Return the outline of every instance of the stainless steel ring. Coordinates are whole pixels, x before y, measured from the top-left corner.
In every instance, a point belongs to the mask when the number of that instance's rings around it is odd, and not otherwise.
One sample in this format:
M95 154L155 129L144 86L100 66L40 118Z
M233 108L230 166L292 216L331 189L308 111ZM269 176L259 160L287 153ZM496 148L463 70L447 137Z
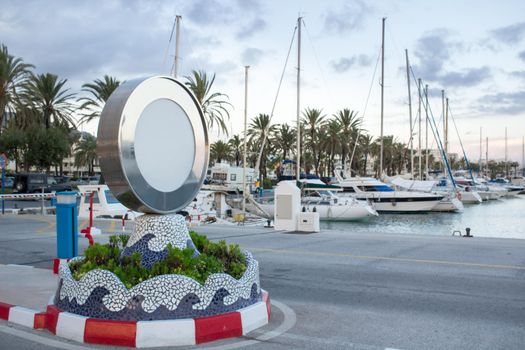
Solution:
M206 175L209 153L208 137L204 116L199 104L191 92L180 82L170 77L161 76L134 80L123 83L111 96L101 114L98 131L97 151L99 156L101 169L107 184L116 198L123 204L130 209L146 213L169 214L182 209L195 197L203 182Z

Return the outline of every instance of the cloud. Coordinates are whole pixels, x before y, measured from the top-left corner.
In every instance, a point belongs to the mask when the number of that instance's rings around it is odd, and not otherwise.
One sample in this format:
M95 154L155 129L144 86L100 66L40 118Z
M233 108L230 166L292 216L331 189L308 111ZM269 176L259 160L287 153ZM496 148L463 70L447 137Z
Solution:
M266 28L266 23L260 15L262 11L258 0L193 0L187 11L187 15L190 21L200 26L230 25L234 24L240 27L236 32L237 39L245 39Z
M519 43L525 35L525 22L520 22L507 26L498 28L491 31L492 37L501 42L511 45Z
M352 66L364 67L369 66L372 62L372 57L362 54L359 55L355 55L350 57L342 57L337 61L331 61L330 64L334 71L340 73L348 71Z
M521 51L518 55L518 56L521 60L525 62L525 50L523 51Z
M525 109L525 89L524 91L510 92L504 92L493 94L489 94L482 97L478 100L480 110L487 112L499 113L504 114L512 114L510 115L521 114Z
M486 66L463 69L458 71L448 71L446 68L447 63L451 62L454 55L465 51L465 46L462 42L452 38L451 32L446 29L441 28L423 34L417 41L414 54L418 60L418 64L414 64L415 72L425 81L437 83L443 86L467 87L476 85L490 78L492 75L491 69Z
M489 67L483 66L484 67L468 69L462 71L456 72L451 72L445 73L439 77L439 81L445 86L462 86L467 87L476 85L482 82L491 77L491 71Z
M260 61L264 54L264 51L256 48L248 48L243 51L242 55L242 61L244 65L257 65Z
M189 19L193 22L200 25L210 25L227 23L233 20L236 15L233 4L229 1L205 0L193 0L186 13Z
M326 14L324 14L324 29L330 33L342 34L361 27L366 17L372 10L371 6L360 0L346 1L343 6L337 10L328 10Z
M251 22L244 26L238 31L237 30L236 37L239 39L243 39L248 38L254 35L254 34L263 30L266 28L267 24L262 18L256 17L254 18L253 18Z

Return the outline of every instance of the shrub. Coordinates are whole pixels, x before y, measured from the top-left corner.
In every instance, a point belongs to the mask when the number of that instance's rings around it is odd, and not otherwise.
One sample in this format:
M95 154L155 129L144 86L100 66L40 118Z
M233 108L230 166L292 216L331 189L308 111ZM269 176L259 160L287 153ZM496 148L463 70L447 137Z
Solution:
M211 274L224 272L237 279L241 278L246 270L246 258L237 244L228 245L223 239L217 243L209 241L206 237L191 231L190 235L196 247L200 254L195 255L193 248L180 249L167 245L168 254L165 259L154 264L151 269L142 267L140 253L135 252L130 256L121 257L121 253L130 237L123 235L111 236L108 244L103 245L96 243L85 250L83 260L75 261L69 263L72 274L75 279L79 280L88 272L95 269L104 269L115 273L128 289L152 277L167 274L178 274L190 277L203 284Z

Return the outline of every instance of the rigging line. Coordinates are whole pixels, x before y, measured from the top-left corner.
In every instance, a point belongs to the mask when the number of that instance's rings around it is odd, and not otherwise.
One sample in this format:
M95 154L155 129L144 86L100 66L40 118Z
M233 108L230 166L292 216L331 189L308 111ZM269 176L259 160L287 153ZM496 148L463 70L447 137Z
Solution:
M452 111L450 107L450 104L448 104L448 110L450 114L450 116L453 122L456 133L458 137L465 161L470 174L471 178L472 179L474 184L476 184L476 182L474 178L472 173L472 169L468 160L462 141L456 124L455 119L452 114Z
M441 139L439 135L439 130L437 125L436 125L434 116L431 108L429 102L427 105L429 112L430 110L430 115L432 119L428 118L433 122L430 123L432 131L434 135L440 154L445 165L447 171L449 175L454 188L456 191L456 183L453 177L452 172L450 165L448 161L448 157L445 152ZM427 92L427 97L428 95L428 90ZM433 126L432 128L432 124L434 124Z
M325 89L328 93L328 97L332 105L336 105L335 104L332 98L333 95L329 89L328 86L324 73L320 64L319 61L317 53L313 44L313 40L312 40L305 22L303 18L302 20L303 24L313 52L314 53L314 57L316 61L323 83Z
M176 24L176 15L174 20L168 43L168 44L165 50L164 55L162 66L163 70L164 69L166 62L166 61L168 54L169 49L172 39Z
M365 102L362 119L364 120L366 113L372 89L374 85L375 76L377 72L377 68L381 57L381 49L379 49L379 51L371 81L369 88L368 94ZM352 153L350 160L350 164L351 166L354 157L357 146L358 141L360 136L361 136L361 129L359 129ZM352 169L349 170L352 171Z
M263 139L257 160L256 166L255 167L255 171L257 175L256 178L258 178L258 171L266 141L268 136L268 132L270 128L276 105L282 84L286 70L287 65L290 55L297 30L297 25L296 25L293 32L292 37L287 55L283 69L280 79L276 95L272 108L268 123L264 131L264 135ZM244 135L245 139L248 135Z

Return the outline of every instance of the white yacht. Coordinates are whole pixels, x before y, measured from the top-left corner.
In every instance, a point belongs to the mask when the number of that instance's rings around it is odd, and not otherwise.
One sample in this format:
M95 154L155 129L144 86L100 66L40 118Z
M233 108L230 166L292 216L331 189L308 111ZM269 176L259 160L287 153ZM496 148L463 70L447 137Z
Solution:
M366 177L343 177L336 172L336 177L338 181L337 185L343 188L342 196L347 196L354 197L359 200L366 200L372 203L375 209L379 212L391 212L412 213L432 211L445 196L438 194L420 192L404 191L398 191L386 184L374 178Z
M413 191L431 193L442 195L445 197L430 211L443 212L461 212L464 208L462 201L460 200L461 194L448 187L446 181L441 182L430 180L408 180L398 176L394 178L389 178L388 181L397 187L407 191Z

